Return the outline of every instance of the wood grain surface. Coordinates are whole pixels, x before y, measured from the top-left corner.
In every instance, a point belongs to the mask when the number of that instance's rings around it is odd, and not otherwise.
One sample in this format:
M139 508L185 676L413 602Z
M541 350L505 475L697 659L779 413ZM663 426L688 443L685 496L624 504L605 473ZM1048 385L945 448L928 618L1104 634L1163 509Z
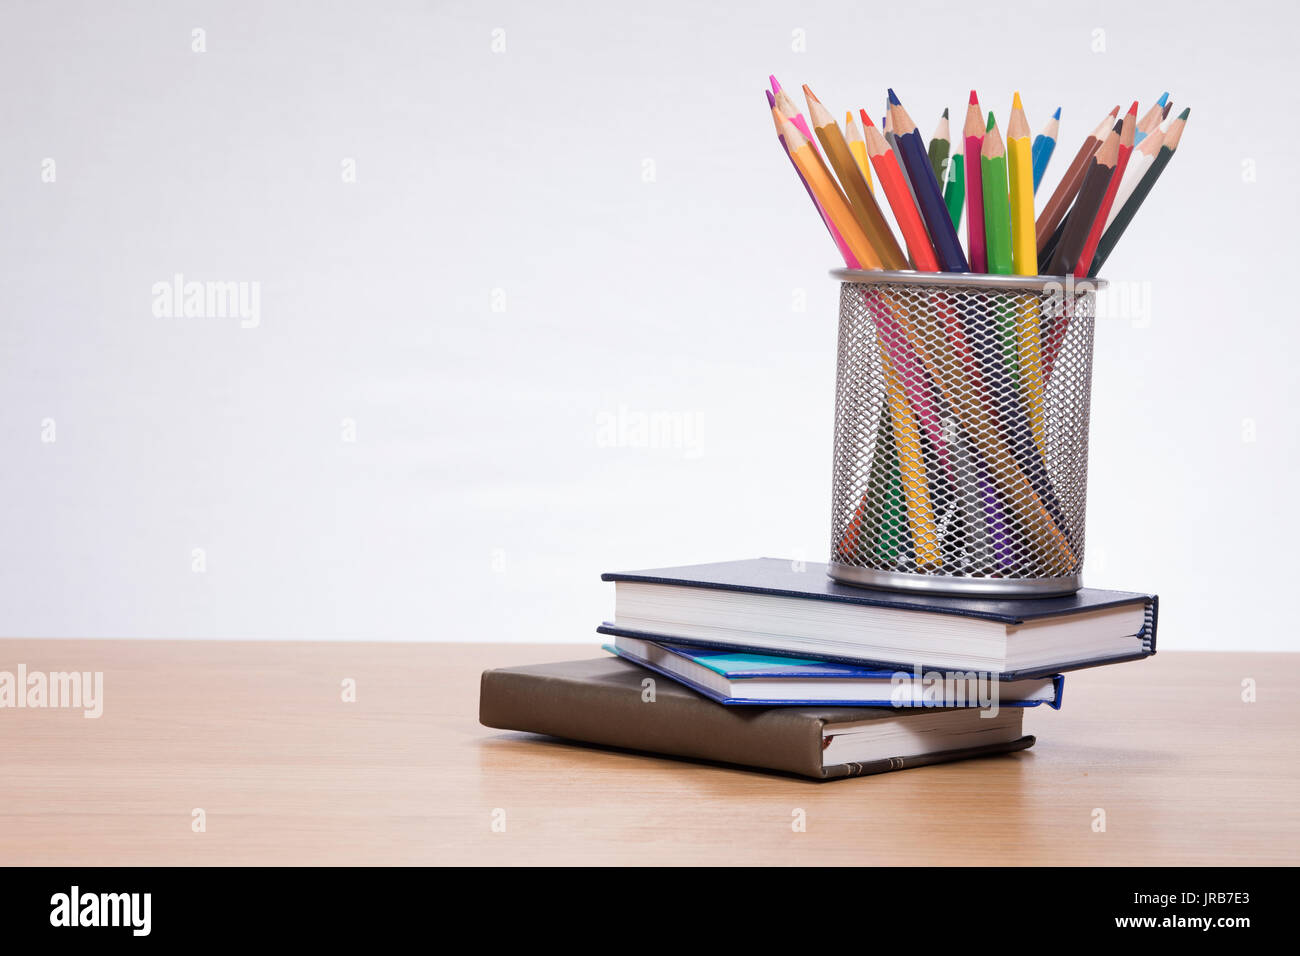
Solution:
M477 723L478 676L484 668L600 655L597 646L16 640L0 640L0 671L103 671L103 715L87 720L78 709L0 709L0 862L6 865L279 864L864 864L1262 864L1300 861L1300 654L1162 653L1149 660L1068 674L1062 711L1034 708L1025 719L1038 744L1025 753L828 783L607 750L484 728ZM1242 701L1244 679L1255 680L1257 701ZM342 683L355 680L356 702L343 702ZM796 809L806 814L806 832L791 829ZM205 832L193 831L194 809L204 810ZM1105 813L1105 832L1093 829L1099 809Z

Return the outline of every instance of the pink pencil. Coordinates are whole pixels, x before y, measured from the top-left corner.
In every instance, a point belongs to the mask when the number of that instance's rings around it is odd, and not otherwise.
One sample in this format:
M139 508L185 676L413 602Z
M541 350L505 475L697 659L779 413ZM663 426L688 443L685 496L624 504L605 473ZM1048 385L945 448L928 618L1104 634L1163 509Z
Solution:
M836 244L848 268L859 268L860 265L820 204L789 153L788 144L778 128L778 138L800 180ZM766 93L770 108L776 109L775 98L771 92Z
M799 131L808 141L820 161L820 152L817 148L817 141L797 107L781 87L773 74L770 79L774 89L773 99L775 106ZM818 209L845 261L849 268L860 268L860 265L825 211L818 203ZM783 147L786 144L782 138Z
M818 140L812 133L803 116L789 96L783 90L773 74L769 78L772 85L776 104L781 111L809 141L814 151L820 155L820 151L817 146Z

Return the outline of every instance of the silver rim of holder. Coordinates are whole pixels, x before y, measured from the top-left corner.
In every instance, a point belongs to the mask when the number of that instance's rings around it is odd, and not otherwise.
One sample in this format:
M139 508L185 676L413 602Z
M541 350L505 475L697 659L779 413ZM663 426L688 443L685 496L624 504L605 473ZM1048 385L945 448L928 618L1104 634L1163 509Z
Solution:
M844 268L829 271L832 277L842 282L867 285L913 285L920 286L1014 291L1019 290L1046 292L1056 289L1065 289L1075 294L1097 291L1107 286L1107 280L1094 278L1079 279L1075 277L1047 276L994 275L972 273L932 273L912 271L862 270Z
M828 576L840 583L887 590L966 596L982 596L1012 598L1034 598L1069 595L1078 591L1083 584L1079 575L1065 577L1030 579L934 576L914 573L892 572L847 566L833 561L828 565Z

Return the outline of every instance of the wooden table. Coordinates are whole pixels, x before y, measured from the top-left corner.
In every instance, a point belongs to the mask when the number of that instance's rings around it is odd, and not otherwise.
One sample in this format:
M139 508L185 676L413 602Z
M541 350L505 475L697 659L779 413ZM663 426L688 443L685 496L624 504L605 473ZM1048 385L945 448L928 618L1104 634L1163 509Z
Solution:
M897 865L901 863L1224 864L1296 863L1300 856L1300 747L1300 654L1161 653L1152 660L1079 672L1067 678L1063 710L1032 709L1025 722L1040 742L1025 753L826 783L592 748L482 728L477 722L478 675L483 668L599 655L595 646L2 640L0 671L103 671L104 712L90 720L77 710L0 709L0 865L693 863ZM1257 703L1242 702L1242 680L1256 681ZM795 808L806 811L806 833L790 828ZM356 681L356 702L342 701L343 680ZM1095 809L1105 810L1105 832L1094 832ZM194 832L194 809L204 810L205 832ZM491 827L497 810L504 811L504 833Z

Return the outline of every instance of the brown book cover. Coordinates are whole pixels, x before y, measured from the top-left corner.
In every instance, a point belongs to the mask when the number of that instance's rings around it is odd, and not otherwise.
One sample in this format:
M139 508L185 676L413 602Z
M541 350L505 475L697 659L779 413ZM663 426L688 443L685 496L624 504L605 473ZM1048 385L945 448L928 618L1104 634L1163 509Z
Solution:
M883 760L823 766L822 752L828 726L936 713L937 708L771 707L728 707L716 703L686 687L625 660L613 657L487 670L481 676L480 723L492 728L530 732L595 744L797 774L820 780L866 775L1024 749L1035 743L1032 735L990 745L916 755L902 755ZM653 701L642 681L653 680Z

